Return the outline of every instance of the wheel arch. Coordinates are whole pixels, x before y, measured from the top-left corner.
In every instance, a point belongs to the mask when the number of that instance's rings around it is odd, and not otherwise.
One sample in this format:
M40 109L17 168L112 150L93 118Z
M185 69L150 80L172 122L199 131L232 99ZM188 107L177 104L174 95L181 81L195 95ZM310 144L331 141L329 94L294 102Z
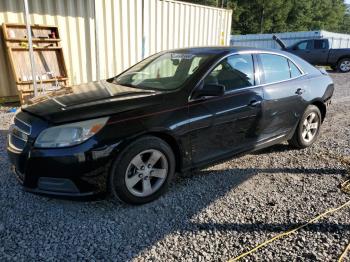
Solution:
M339 61L345 58L346 58L350 59L350 55L344 55L340 57L337 59L337 63L338 65Z
M169 145L173 152L174 153L176 165L175 168L176 171L181 171L183 166L183 161L182 157L183 157L180 145L176 139L173 135L166 131L162 131L156 130L158 131L150 131L137 134L127 139L125 139L120 143L118 145L115 151L114 150L114 154L120 153L122 151L131 143L142 137L147 136L151 136L156 137L163 140L164 141Z
M144 134L142 136L148 135L157 137L161 139L167 143L171 148L174 154L176 163L175 170L179 172L182 168L182 163L183 163L182 159L182 155L180 146L178 142L175 138L175 137L168 133L169 132L152 131Z
M311 105L313 105L317 107L318 107L319 111L320 109L321 115L321 122L323 122L325 118L327 110L326 106L323 101L319 100L316 100L312 102Z
M339 68L339 64L341 60L346 58L350 60L350 56L348 55L344 55L342 56L337 59L336 66L337 69L340 70Z

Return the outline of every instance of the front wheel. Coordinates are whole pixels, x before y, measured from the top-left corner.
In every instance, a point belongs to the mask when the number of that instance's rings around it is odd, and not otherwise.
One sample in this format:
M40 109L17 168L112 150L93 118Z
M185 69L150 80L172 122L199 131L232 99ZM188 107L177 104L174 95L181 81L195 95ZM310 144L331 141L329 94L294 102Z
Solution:
M345 73L350 72L350 58L345 58L341 59L338 63L337 67L340 72Z
M145 136L133 142L121 152L113 164L110 175L109 184L109 190L113 197L130 204L143 204L154 200L160 196L167 188L175 172L175 158L171 148L166 142L156 137L150 136Z
M291 145L297 148L305 148L310 146L316 141L320 131L321 125L321 114L319 108L313 105L308 106L303 115L291 140L288 141Z

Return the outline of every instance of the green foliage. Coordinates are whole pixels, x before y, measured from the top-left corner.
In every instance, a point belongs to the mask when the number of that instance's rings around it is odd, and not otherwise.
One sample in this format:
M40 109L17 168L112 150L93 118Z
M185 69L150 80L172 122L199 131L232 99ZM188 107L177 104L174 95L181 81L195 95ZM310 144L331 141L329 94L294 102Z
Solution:
M350 33L350 16L349 7L344 4L344 0L183 0L194 3L222 7L233 9L232 26L232 34L273 33L278 32L295 31L326 30L336 32Z
M345 15L344 16L343 20L340 25L340 32L345 33L350 33L350 5L347 6L347 11Z

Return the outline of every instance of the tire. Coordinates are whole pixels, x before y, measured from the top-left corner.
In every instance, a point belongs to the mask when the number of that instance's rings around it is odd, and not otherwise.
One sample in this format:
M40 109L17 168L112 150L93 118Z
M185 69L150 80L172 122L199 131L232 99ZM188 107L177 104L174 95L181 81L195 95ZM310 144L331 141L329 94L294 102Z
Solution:
M175 156L170 146L164 141L156 137L150 136L145 136L133 142L120 152L118 156L113 163L111 169L108 183L108 187L110 194L114 199L118 199L125 203L138 205L150 202L156 199L164 193L173 177L175 172Z
M306 109L299 123L291 140L288 141L290 145L301 149L306 148L312 145L317 139L319 135L321 127L322 120L321 115L319 108L313 105L309 105Z
M344 73L350 72L350 58L344 58L340 60L339 59L337 66L338 71Z

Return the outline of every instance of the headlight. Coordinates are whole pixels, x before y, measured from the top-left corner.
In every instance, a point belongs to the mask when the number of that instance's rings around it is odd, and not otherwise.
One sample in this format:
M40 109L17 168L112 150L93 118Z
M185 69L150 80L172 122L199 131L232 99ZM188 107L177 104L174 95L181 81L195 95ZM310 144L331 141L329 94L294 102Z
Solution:
M63 125L49 128L41 132L36 140L35 145L36 147L45 148L65 147L79 144L85 141L97 133L103 128L109 118L107 117L102 118L84 121L68 124Z

